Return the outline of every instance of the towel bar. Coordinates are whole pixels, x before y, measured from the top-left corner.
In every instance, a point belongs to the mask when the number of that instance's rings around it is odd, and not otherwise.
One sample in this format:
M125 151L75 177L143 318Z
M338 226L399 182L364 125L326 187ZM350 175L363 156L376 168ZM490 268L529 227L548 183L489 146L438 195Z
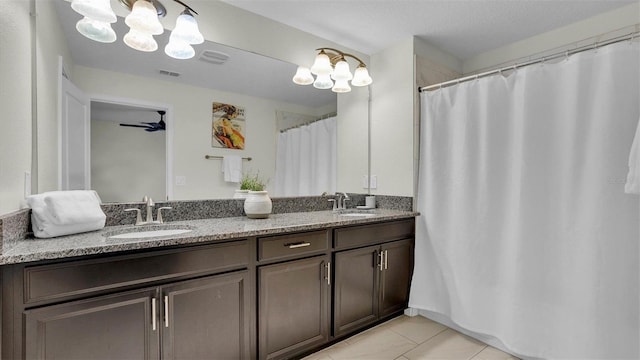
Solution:
M223 156L205 155L205 159L209 160L214 159L222 159L223 157ZM252 161L252 158L250 157L243 157L242 160Z

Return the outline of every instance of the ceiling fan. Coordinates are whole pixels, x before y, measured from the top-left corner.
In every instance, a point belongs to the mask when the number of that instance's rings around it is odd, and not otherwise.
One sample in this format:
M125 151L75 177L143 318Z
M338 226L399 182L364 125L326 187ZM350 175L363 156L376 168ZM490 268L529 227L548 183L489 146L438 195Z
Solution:
M166 124L164 121L164 116L167 112L159 109L158 113L161 117L159 122L139 122L143 125L135 124L126 124L120 123L120 126L144 128L146 132L165 131L166 129Z

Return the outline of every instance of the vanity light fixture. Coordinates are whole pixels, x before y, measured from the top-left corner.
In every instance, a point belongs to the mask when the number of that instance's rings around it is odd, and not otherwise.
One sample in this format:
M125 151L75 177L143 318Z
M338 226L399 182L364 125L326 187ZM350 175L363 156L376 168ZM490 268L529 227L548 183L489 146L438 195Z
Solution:
M122 5L128 8L132 12L125 18L125 22L131 30L124 36L123 41L130 47L140 51L150 52L158 50L158 45L153 36L162 34L164 29L158 18L166 15L166 8L157 0L118 0ZM118 20L110 5L110 0L72 0L71 6L73 10L84 16L76 25L76 29L84 36L95 41L106 43L114 42L117 37L110 25ZM200 32L194 16L197 12L180 0L173 0L186 8L178 17L175 27L170 36L170 41L165 47L165 54L177 59L189 59L195 55L195 51L191 45L204 43L204 38Z
M293 78L293 82L300 85L308 85L313 84L314 87L320 89L330 89L337 93L342 93L351 91L349 84L349 80L353 86L366 86L372 83L372 79L369 74L364 62L355 56L332 48L316 48L319 52L311 68L299 66ZM348 62L346 60L347 57L352 58L359 62L354 74L351 73ZM312 75L316 75L315 80Z

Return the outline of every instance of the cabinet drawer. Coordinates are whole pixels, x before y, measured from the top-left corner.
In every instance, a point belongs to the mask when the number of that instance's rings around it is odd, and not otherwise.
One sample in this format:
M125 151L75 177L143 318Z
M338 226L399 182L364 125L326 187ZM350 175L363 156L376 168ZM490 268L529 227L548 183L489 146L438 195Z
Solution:
M368 245L388 241L390 241L413 237L415 219L389 222L367 225L355 226L336 229L334 235L334 247L337 249L342 249Z
M219 244L191 247L168 251L160 251L149 254L116 256L103 259L87 260L27 267L24 270L24 300L26 304L83 296L90 293L174 278L221 272L246 266L249 261L249 248L247 240Z
M316 252L328 249L329 245L329 232L324 230L304 233L258 238L259 245L258 256L258 261L282 258Z

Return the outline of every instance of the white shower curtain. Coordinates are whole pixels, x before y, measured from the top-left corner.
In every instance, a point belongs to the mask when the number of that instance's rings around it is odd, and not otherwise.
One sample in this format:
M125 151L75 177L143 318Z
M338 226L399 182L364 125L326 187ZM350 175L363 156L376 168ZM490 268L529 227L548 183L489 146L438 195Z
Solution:
M480 337L490 339L512 352L524 357L582 359L635 359L639 358L639 283L640 201L638 195L626 194L624 190L630 150L639 117L640 52L638 44L628 41L574 55L556 64L531 65L506 76L492 76L421 94L421 154L417 205L422 215L417 221L416 264L409 305Z
M337 125L335 117L331 117L301 127L290 129L279 134L277 146L276 167L276 183L275 196L317 196L324 192L331 193L336 192L337 166Z

